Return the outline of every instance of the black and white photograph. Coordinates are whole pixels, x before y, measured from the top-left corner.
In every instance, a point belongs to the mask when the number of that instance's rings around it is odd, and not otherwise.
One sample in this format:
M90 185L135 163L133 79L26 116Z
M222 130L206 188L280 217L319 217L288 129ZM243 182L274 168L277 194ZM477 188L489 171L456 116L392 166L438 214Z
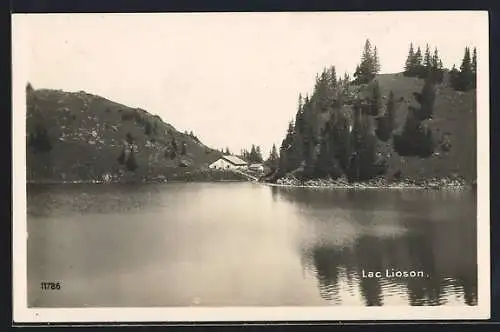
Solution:
M237 321L411 319L486 319L490 317L489 190L489 83L488 13L479 11L399 11L393 12L296 12L12 14L13 80L13 271L14 319L27 322L150 321Z

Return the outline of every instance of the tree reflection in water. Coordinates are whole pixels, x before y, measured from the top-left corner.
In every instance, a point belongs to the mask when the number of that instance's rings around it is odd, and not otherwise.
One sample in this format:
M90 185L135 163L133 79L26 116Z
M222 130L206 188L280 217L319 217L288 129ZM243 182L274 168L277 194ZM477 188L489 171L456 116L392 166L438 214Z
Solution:
M431 306L451 304L457 297L462 304L477 305L476 221L475 194L470 191L455 193L420 191L398 191L313 190L302 188L274 188L272 190L274 199L282 198L299 205L305 227L312 232L300 242L305 268L317 278L320 296L329 302L341 304L344 293L353 288L353 283L357 283L358 291L367 307L386 305L389 298L396 299L400 305L402 300L413 306ZM406 271L424 271L424 278L385 278L386 269ZM383 278L362 278L363 271L382 271ZM356 230L347 232L347 224Z

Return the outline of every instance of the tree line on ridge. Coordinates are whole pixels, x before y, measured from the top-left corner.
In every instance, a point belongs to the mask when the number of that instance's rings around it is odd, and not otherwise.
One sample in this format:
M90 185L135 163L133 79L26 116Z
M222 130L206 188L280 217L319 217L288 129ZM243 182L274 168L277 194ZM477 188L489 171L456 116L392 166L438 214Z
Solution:
M417 104L408 106L407 117L401 130L397 130L395 122L396 102L393 91L390 91L387 98L382 98L379 83L375 76L380 72L380 62L376 46L366 39L360 62L356 67L353 80L346 73L343 77L337 76L335 66L324 68L321 74L317 75L312 94L299 95L296 116L289 124L286 134L280 146L279 161L275 170L275 177L282 177L289 173L304 179L329 177L334 179L344 176L351 182L368 180L386 173L389 156L379 146L384 143L390 143L394 151L401 156L411 156L427 158L434 153L436 142L426 120L432 119L433 115L436 85L443 84L446 71L443 67L437 47L432 54L428 44L423 55L419 46L415 51L412 43L404 67L403 76L424 78L424 84L422 90L413 94ZM459 71L454 68L449 72L449 84L454 90L465 91L475 88L477 51L474 47L472 58L467 47ZM449 145L443 148L450 149Z

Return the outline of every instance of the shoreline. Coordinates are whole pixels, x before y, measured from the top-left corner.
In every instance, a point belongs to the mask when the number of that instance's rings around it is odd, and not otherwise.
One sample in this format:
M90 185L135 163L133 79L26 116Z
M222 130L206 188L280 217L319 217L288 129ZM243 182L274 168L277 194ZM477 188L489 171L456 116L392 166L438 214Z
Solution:
M267 185L277 187L313 188L318 189L324 188L329 189L414 189L437 190L449 189L453 190L472 189L477 185L475 181L469 182L462 178L454 177L445 177L439 178L433 177L425 179L402 179L398 181L389 181L383 178L377 178L366 181L349 183L345 178L337 179L326 178L318 179L300 180L294 177L284 177L271 182L266 182Z
M91 180L76 180L74 181L26 181L26 185L45 185L52 184L56 185L71 184L156 184L179 183L214 183L223 182L221 183L230 182L250 182L245 180L219 180L193 181L171 180L153 181L155 180L145 181L140 180L134 181L113 181Z
M272 187L295 188L326 189L357 189L378 190L383 189L400 190L404 189L421 190L461 190L474 188L474 184L461 183L452 185L448 184L440 185L411 184L403 183L396 183L379 185L359 183L345 184L332 183L324 182L313 184L283 183L276 183L255 181L235 180L186 181L178 180L156 181L110 181L88 180L78 180L74 181L27 181L25 185L55 185L78 184L157 184L180 183L232 183L241 182L256 183Z
M168 176L161 174L153 176L99 176L92 179L79 179L67 180L50 178L26 180L26 185L72 184L153 184L170 183L209 182L246 182L247 179L233 173L223 172L217 172L191 171L179 174L175 173Z
M311 185L289 184L263 183L264 184L273 187L298 188L325 189L367 189L371 190L388 189L406 189L433 190L443 190L454 189L458 190L469 189L473 188L473 185L469 185L449 186L442 186L436 187L420 185L403 185L399 184L379 186L357 184L349 185L336 185L332 184L326 185Z

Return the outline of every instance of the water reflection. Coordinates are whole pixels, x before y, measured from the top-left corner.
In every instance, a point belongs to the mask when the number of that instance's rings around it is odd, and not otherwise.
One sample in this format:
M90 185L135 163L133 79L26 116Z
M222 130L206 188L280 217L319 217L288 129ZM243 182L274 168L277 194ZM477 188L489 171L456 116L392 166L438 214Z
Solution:
M305 216L304 221L307 231L300 241L302 261L306 269L317 278L319 292L322 298L333 303L342 303L341 296L344 288L357 287L366 306L379 306L389 304L399 304L403 301L410 305L438 305L458 303L477 305L476 225L475 220L475 194L470 192L388 191L376 196L369 191L311 189L293 188L273 188L274 195L302 206L298 211ZM390 271L422 271L425 277L403 278L394 278L386 276L386 269ZM382 277L369 278L362 276L369 271L381 271Z
M163 191L167 189L176 189L170 185L170 187L159 185L145 185L139 186L132 184L99 185L93 184L76 184L64 186L47 184L49 185L28 185L27 192L27 211L29 215L40 216L57 216L90 213L106 213L139 212L158 204L160 198Z
M203 305L208 306L287 306L350 305L354 306L407 305L475 305L477 301L475 196L470 192L456 193L417 191L361 191L271 187L249 183L168 183L170 184L33 186L28 189L28 302L30 306L55 307L108 306L114 307L175 306ZM364 278L363 274L370 271L380 271L385 274L385 269L425 271L426 278ZM61 291L49 293L40 290L40 280L63 280L64 287Z

